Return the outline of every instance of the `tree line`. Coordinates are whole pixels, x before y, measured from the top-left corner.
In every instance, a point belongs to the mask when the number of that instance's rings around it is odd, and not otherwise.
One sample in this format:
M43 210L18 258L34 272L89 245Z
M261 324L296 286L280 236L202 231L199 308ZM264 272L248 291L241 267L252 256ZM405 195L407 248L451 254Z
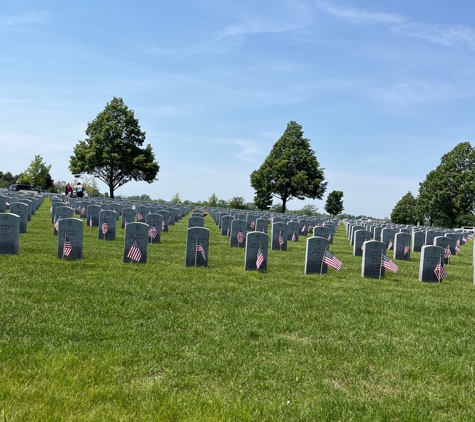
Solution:
M426 175L425 180L419 183L419 190L416 197L410 191L398 201L391 213L391 221L400 224L425 224L449 228L475 225L475 150L467 141L459 144L449 152L443 155L438 166Z

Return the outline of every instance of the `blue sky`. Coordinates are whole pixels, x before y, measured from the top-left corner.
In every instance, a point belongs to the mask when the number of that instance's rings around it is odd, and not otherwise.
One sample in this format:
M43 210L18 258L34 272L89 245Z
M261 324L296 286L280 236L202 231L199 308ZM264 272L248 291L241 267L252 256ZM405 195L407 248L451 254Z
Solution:
M152 184L130 182L116 191L117 195L147 194L156 199L170 200L178 192L182 200L207 200L213 193L226 200L239 195L252 202L254 193L248 175L260 166L291 120L300 123L325 174L328 190L343 190L345 212L384 218L408 190L417 196L418 184L439 164L441 156L461 142L475 142L475 2L467 0L400 1L350 0L270 0L229 2L213 0L153 1L48 1L0 0L0 146L0 170L16 174L26 169L37 153L50 165L53 179L70 181L69 158L78 140L84 139L87 126L114 96L119 97L135 112L160 165L159 181ZM323 213L326 195L323 200L293 200L287 205L294 210L313 203ZM99 182L100 191L108 190Z

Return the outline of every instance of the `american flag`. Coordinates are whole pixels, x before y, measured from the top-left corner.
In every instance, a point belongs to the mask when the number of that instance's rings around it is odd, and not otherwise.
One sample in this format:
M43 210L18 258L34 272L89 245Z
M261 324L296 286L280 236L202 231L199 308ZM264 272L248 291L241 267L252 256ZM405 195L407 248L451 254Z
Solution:
M228 226L227 232L227 236L230 236L230 227Z
M139 221L143 220L143 216L141 212L140 211L137 215L137 221Z
M398 267L389 257L384 254L383 253L381 264L382 262L382 266L394 273L397 273L398 269Z
M408 255L406 254L410 252L410 246L409 242L408 242L405 247L404 250L404 255Z
M129 258L134 261L138 262L141 260L142 256L141 250L140 249L136 240L135 239L127 254L127 258Z
M168 220L169 224L172 220L172 216L170 215L169 215Z
M279 235L279 245L282 246L285 242L283 237L281 233Z
M68 256L71 254L72 250L72 245L67 236L66 235L63 245L63 256Z
M127 227L128 221L126 220L124 224L124 227Z
M152 224L152 225L149 229L149 236L151 239L155 239L157 237L158 233L158 231L156 227Z
M444 267L443 261L441 260L437 265L434 270L434 273L439 281L444 278L448 277L448 275Z
M462 240L464 244L467 243L467 237L464 236L462 239Z
M133 211L134 210L136 209L136 205L134 203L132 206Z
M261 250L261 247L259 246L257 255L256 264L258 271L264 262L264 256Z
M251 221L250 226L251 229L254 229L255 228L255 224L254 221Z
M461 250L459 246L459 243L457 243L455 247L455 250L460 253L461 253Z
M54 224L55 230L58 231L59 231L59 221L63 218L60 216L59 215L55 223Z
M295 233L295 231L292 236L291 241L294 242L297 240Z
M245 238L243 232L239 230L237 234L237 239L240 244L242 244Z
M89 224L91 228L93 225L92 217L90 217L90 223Z
M328 241L331 242L331 232L328 236Z
M76 208L76 211L80 212L81 208L79 204L78 204Z
M334 255L329 251L327 249L323 258L323 262L327 265L333 268L338 271L340 270L342 266L342 262Z
M450 246L447 246L444 250L444 258L450 258L452 255L451 251Z
M305 233L306 229L306 225L304 225L302 229L302 233Z
M163 220L162 222L162 231L166 230L165 229L165 224Z
M81 208L81 214L86 214L86 210L84 206Z
M205 251L200 242L198 238L196 246L196 252L201 254L201 255L206 262L206 258Z
M392 239L390 239L388 245L387 249L390 250L392 248L393 244Z
M105 236L109 229L109 228L107 223L105 222L103 222L101 227L102 231L103 236L104 234Z

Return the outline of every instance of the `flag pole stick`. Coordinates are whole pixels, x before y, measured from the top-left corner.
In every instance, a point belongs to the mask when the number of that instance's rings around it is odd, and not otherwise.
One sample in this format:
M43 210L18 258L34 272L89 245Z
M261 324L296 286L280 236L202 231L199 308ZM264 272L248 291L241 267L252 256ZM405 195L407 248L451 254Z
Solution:
M322 258L320 271L320 275L322 275L323 269L324 258L327 250L328 248L327 246L324 251L323 257Z
M196 238L195 249L195 269L197 266L197 255L198 251L197 253L198 238Z

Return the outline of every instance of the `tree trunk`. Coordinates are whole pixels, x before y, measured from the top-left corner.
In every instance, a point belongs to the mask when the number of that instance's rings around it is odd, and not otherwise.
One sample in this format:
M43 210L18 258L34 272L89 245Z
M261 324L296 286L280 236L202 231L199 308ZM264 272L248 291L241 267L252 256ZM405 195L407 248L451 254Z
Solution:
M112 200L114 197L114 190L112 185L110 186L109 187L109 196Z

